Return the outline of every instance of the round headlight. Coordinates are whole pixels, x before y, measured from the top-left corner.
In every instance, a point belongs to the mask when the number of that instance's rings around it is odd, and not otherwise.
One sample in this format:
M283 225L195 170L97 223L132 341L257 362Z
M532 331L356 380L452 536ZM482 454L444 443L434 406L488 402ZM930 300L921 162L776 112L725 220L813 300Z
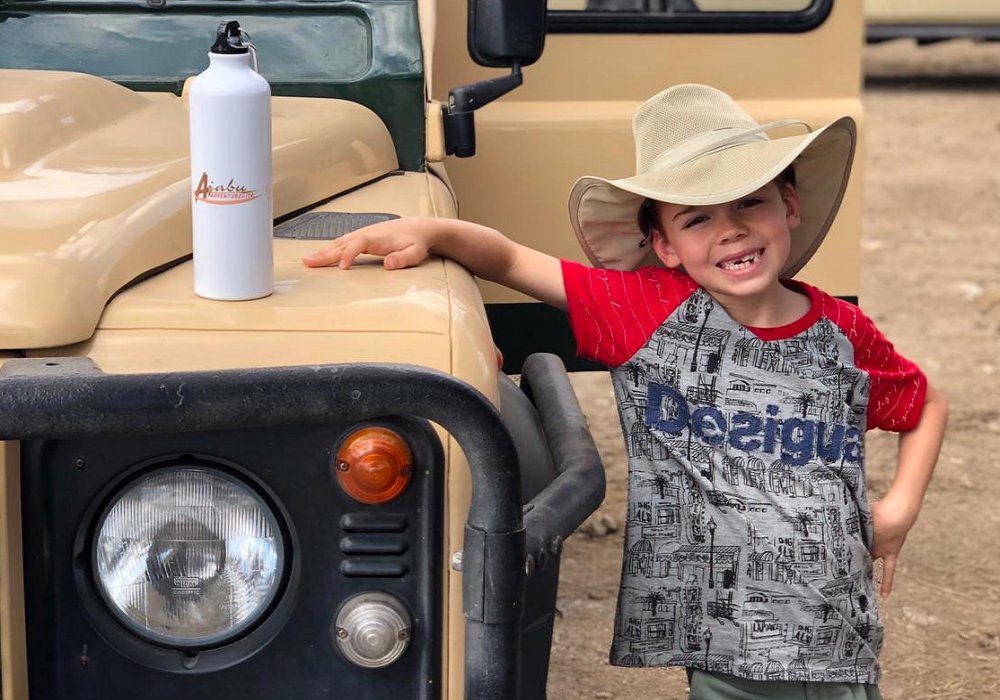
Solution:
M281 580L285 556L282 536L276 517L254 489L223 472L201 468L180 467L157 470L129 484L114 496L99 523L93 550L95 576L98 589L115 617L138 636L158 644L185 648L206 647L230 641L258 621L276 595Z

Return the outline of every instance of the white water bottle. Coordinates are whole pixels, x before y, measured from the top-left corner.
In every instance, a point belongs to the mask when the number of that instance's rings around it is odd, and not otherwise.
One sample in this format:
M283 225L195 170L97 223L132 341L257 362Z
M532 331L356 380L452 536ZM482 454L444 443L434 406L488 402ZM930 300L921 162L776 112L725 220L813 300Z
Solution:
M243 40L238 21L224 21L219 26L216 41L209 53L209 67L195 78L189 91L194 279L194 290L197 295L215 300L246 300L267 296L273 292L273 243L271 119L270 87L266 80L250 66L250 48Z

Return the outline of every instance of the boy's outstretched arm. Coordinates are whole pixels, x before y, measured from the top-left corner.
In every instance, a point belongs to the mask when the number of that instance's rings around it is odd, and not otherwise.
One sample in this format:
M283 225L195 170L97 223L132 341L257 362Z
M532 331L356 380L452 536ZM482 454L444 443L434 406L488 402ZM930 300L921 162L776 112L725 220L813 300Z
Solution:
M882 596L887 598L891 590L898 556L907 535L917 518L941 448L948 412L947 398L942 394L928 385L923 413L916 427L900 435L897 468L893 482L885 496L871 505L874 533L871 548L872 558L883 558Z
M398 269L418 265L430 255L436 255L454 260L479 277L502 284L565 311L567 306L560 261L556 258L511 241L494 229L465 221L443 218L411 218L397 219L368 226L344 235L317 252L303 258L303 262L309 267L338 266L343 269L349 269L360 254L382 255L385 269Z

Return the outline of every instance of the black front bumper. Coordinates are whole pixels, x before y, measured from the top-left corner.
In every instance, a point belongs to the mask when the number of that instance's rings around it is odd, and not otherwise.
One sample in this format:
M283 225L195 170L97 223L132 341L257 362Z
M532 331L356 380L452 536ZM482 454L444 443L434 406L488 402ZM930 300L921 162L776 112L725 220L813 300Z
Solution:
M8 360L0 371L0 440L60 439L87 436L150 435L368 420L388 416L415 416L438 423L458 441L469 462L472 475L472 498L466 525L463 564L463 606L466 619L465 662L465 698L507 700L519 697L520 628L526 578L545 566L546 558L559 552L563 540L600 504L604 494L603 468L583 416L559 359L539 354L526 360L521 387L534 398L560 476L527 505L522 504L519 467L513 442L497 410L481 393L449 375L416 366L357 364L108 376L87 359Z

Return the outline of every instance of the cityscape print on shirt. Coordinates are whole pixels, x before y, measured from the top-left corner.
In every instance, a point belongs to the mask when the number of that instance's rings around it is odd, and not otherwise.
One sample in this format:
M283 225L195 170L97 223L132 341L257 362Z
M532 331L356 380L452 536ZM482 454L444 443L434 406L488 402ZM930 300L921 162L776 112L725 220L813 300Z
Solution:
M837 326L824 317L793 337L765 342L730 318L703 290L697 290L672 313L633 358L611 371L630 465L626 541L611 663L626 666L683 665L759 680L877 682L883 630L875 604L871 560L867 550L871 528L864 481L863 448L869 385L867 374L853 366L853 346Z

